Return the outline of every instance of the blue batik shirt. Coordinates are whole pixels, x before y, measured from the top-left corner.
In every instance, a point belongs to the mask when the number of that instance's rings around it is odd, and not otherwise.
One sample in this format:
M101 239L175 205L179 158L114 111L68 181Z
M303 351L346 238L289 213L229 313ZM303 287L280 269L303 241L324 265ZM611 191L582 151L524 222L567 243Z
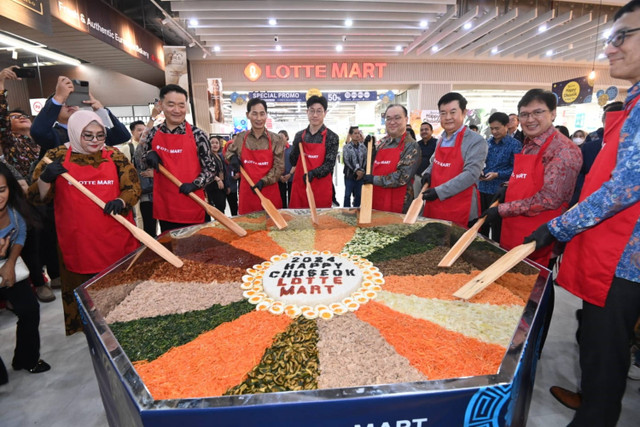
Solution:
M498 191L501 184L509 180L513 170L514 160L514 155L520 153L522 149L522 143L508 134L497 143L492 135L487 142L488 144L488 152L485 163L485 167L483 170L483 174L494 172L498 173L498 177L489 181L479 181L478 187L480 192L490 194L494 194Z
M549 222L548 226L552 234L560 241L568 241L577 234L594 226L628 207L640 202L640 101L635 106L622 126L616 164L609 181L604 182L602 186L571 210ZM621 278L640 283L640 217L617 265L615 275ZM640 95L640 81L629 90L625 106Z

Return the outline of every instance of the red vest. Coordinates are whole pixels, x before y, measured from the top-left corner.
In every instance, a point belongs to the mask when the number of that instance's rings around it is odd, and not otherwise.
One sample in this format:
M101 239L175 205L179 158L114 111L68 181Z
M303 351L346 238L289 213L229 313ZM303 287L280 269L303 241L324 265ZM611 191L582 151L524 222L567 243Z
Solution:
M618 264L640 215L640 203L636 203L575 236L566 246L556 282L575 295L592 304L603 308ZM622 126L640 97L636 97L624 111L607 113L603 146L584 182L579 201L582 201L611 179L611 174L616 165L620 134Z
M250 131L246 132L243 140L241 154L241 160L243 167L255 184L271 170L273 163L273 156L271 136L267 130L265 130L269 145L268 149L254 150L245 149L245 144ZM245 179L241 179L239 190L239 206L238 213L241 215L257 211L264 210L258 197L253 191ZM277 209L282 208L282 201L277 183L262 187L261 191L264 196L271 200Z
M170 134L157 131L152 142L152 149L157 152L165 168L183 183L190 183L201 173L201 168L194 137L189 123L185 123L185 134ZM153 215L155 219L178 223L187 224L204 223L205 213L202 207L189 197L180 193L179 188L160 173L155 173L154 177L153 198ZM204 201L204 190L200 189L193 192Z
M304 170L301 161L300 156L297 162L292 184L289 208L296 209L308 209L309 207L306 192L306 185L303 179ZM323 140L321 144L315 143L305 143L304 140L306 133L306 129L301 136L308 172L319 167L324 163L326 150L326 141L327 129L322 131ZM314 178L311 182L311 184L317 208L330 208L332 205L332 173L322 178Z
M112 217L103 213L102 209L59 175L55 183L54 207L56 219L55 223L58 240L66 268L72 272L82 274L94 274L100 272L137 248L139 243L127 230ZM71 148L67 150L63 165L73 177L79 181L99 198L105 202L111 201L120 195L119 177L116 165L111 158L110 152L105 149L102 150L102 158L107 160L96 168L90 165L82 166L70 161ZM125 217L133 224L132 212Z
M514 167L509 181L505 198L505 202L529 198L536 194L544 185L544 166L542 160L544 153L558 131L554 131L546 140L537 154L515 154L514 159ZM562 214L567 207L568 203L563 203L559 208L552 210L546 210L534 216L526 216L522 215L503 218L500 245L506 249L510 249L523 243L524 238L529 235L541 225ZM536 251L529 256L530 259L546 268L553 249L553 244Z
M392 212L402 212L407 185L406 184L400 187L388 188L377 186L373 186L373 200L372 205L373 209ZM398 146L394 148L386 148L377 151L373 165L372 172L373 176L383 176L391 174L397 170L397 166L400 159L401 153L405 146L406 131L402 136Z
M480 200L476 185L474 184L466 189L447 199L443 200L426 201L423 213L424 217L447 220L466 228L468 226L473 194L476 191L476 200ZM434 188L458 176L464 170L464 159L462 155L461 148L463 136L467 127L463 127L456 137L455 143L453 147L445 147L439 146L436 148L435 155L431 172L431 187Z

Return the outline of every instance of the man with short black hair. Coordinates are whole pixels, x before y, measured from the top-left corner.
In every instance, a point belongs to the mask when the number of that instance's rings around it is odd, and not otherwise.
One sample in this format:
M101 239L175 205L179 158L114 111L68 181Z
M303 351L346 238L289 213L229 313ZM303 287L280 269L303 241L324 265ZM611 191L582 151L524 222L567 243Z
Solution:
M324 125L324 119L326 115L328 103L325 97L314 95L307 100L307 114L309 121L309 126L295 135L290 156L292 166L291 171L294 175L291 191L290 208L297 209L304 209L309 208L306 192L306 183L310 182L317 208L330 208L332 204L332 174L336 161L339 144L339 136ZM308 174L304 174L300 158L299 144L303 144Z
M203 223L205 219L205 211L187 195L192 192L204 200L204 187L211 182L217 172L212 154L208 134L185 121L188 98L187 92L179 85L171 84L161 88L159 105L165 117L165 121L150 130L143 142L142 161L158 171L160 163L183 183L179 189L162 174L156 173L154 177L153 202L153 217L158 220L162 231Z
M421 161L415 174L413 187L414 189L414 194L418 194L421 189L421 176L430 164L430 160L435 150L438 139L433 137L433 126L428 122L425 121L421 123L420 132L421 139L418 141L418 145L421 151Z
M511 113L513 114L509 114L508 135L521 142L521 144L524 140L524 135L522 131L518 129L520 122L517 114Z
M422 184L429 183L430 187L423 193L423 198L426 202L423 213L425 217L447 220L451 221L463 227L467 227L470 222L478 217L479 209L478 193L476 184L482 171L488 148L485 140L478 134L468 130L464 123L467 112L467 101L460 93L450 92L441 97L438 103L441 125L444 130L437 144L431 163L423 175Z
M344 173L345 187L344 208L352 207L351 200L353 194L353 207L359 207L361 198L362 179L365 174L367 150L363 143L364 139L362 132L356 125L349 128L349 135L350 141L345 144L343 148Z
M138 120L133 122L129 124L129 129L131 133L131 138L128 142L121 144L115 146L118 150L122 152L129 161L132 162L135 154L135 151L140 142L142 135L146 128L146 126L143 121Z
M284 144L280 136L266 129L267 115L267 105L265 101L259 98L254 98L248 101L246 115L251 123L251 129L237 134L232 142L227 146L225 158L233 169L239 171L241 164L254 183L252 188L241 175L239 191L239 215L263 210L260 200L253 190L257 189L279 209L283 206L279 188L277 183L284 170Z

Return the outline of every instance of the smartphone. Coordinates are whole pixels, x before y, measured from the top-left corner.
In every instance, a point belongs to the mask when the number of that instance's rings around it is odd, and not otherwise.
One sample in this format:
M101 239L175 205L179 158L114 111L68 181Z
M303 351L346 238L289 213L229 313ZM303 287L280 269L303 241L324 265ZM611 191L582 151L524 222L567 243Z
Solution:
M89 81L74 80L76 79L72 80L74 87L74 91L70 94L65 103L68 106L77 106L81 107L86 105L81 101L87 101L90 99L89 94Z
M17 77L22 78L35 78L36 76L36 69L34 68L18 68L13 70Z

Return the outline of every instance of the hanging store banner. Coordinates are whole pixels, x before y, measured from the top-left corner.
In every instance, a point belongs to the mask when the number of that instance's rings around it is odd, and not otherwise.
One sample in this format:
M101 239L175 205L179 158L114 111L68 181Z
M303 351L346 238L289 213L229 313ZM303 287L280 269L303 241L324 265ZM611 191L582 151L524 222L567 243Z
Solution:
M591 102L593 91L593 81L589 81L587 76L585 76L559 82L552 83L552 92L558 97L558 106L564 106Z
M258 91L249 92L249 99L258 98L262 99L267 102L306 102L307 96L307 92L280 92ZM325 92L323 95L327 98L328 102L342 102L377 101L377 91L366 91L359 90L355 91L335 92Z
M247 64L244 70L244 74L247 79L253 82L260 79L265 80L297 80L320 79L348 80L352 79L363 80L378 80L383 78L385 70L388 64L384 62L338 62L315 64L272 64L260 65L254 62Z
M207 81L207 89L209 112L210 121L214 134L217 125L224 124L224 115L222 111L222 80L219 78L209 78Z
M164 62L162 44L161 40L154 36L122 14L101 1L85 0L52 0L51 14L66 24L92 36L125 52L132 56L160 69L164 69Z
M49 0L5 0L0 8L0 15L19 23L47 34L52 34L51 13L50 14Z
M283 92L255 91L253 92L249 92L249 99L258 98L262 99L266 102L306 102L306 97L305 99L306 92Z
M165 84L176 84L180 86L189 94L188 81L187 54L185 46L163 46L165 70Z

